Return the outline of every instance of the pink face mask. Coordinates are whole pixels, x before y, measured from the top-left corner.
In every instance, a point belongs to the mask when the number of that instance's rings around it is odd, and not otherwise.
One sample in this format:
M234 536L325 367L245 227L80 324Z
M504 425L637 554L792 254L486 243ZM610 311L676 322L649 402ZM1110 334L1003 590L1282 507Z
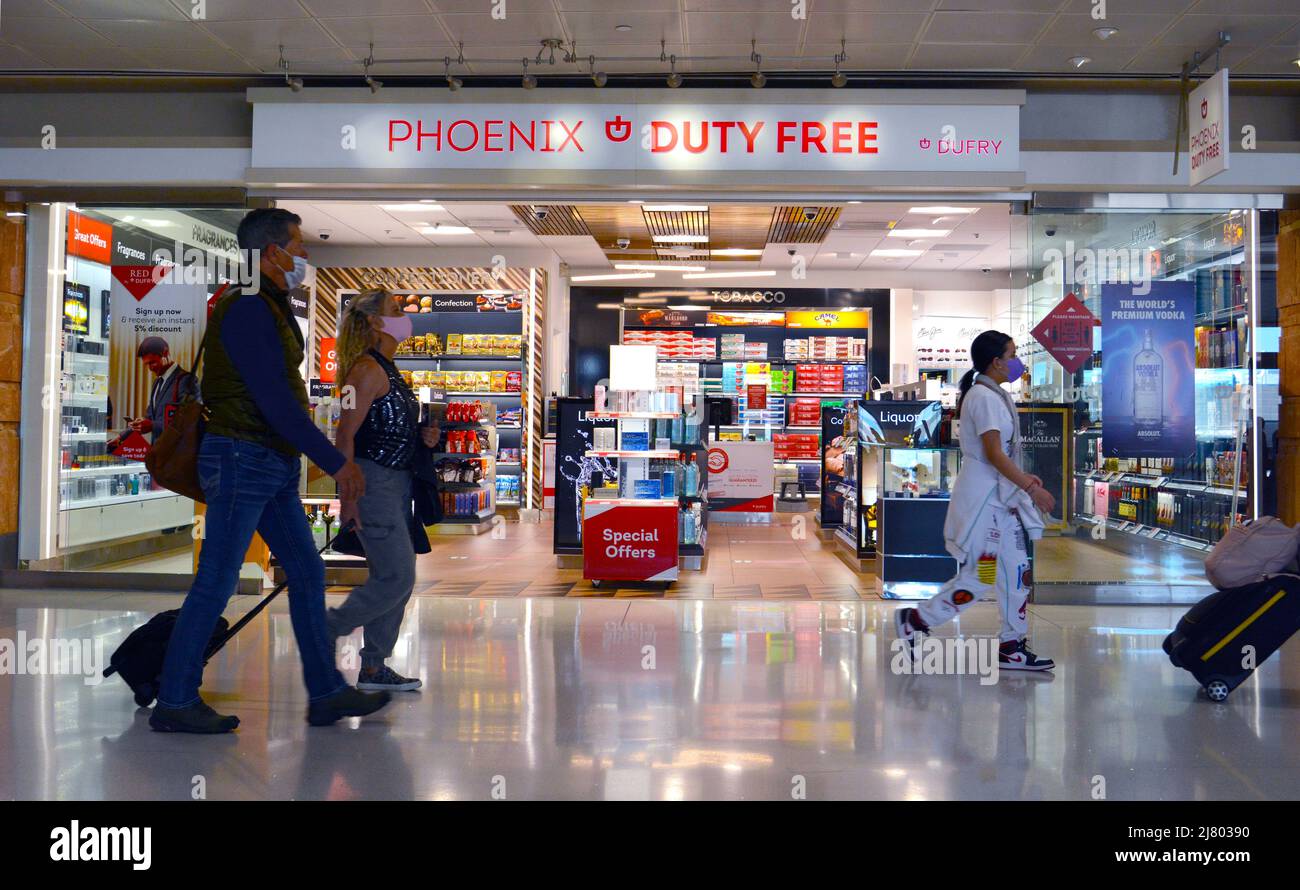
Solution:
M412 336L413 324L411 318L405 314L401 316L380 316L381 323L383 332L394 338L399 344Z

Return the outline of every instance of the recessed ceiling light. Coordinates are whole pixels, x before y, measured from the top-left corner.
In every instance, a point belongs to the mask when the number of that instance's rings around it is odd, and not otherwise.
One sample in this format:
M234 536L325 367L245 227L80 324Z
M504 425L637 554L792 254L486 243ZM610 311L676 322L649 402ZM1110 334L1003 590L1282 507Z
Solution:
M1104 26L1094 29L1092 33L1099 39L1104 41L1108 40L1116 34L1118 33L1119 29L1114 27Z
M1079 69L1092 61L1091 57L1083 56L1076 56L1071 58L1067 61L1076 69Z
M678 204L649 204L643 206L643 210L653 212L707 212L709 208L708 205Z
M925 251L918 249L885 248L873 250L869 256L886 258L897 257L911 257L921 255Z
M615 30L619 32L629 32L632 30L632 26L628 24L619 24L615 26Z
M432 203L420 202L418 203L386 204L380 205L381 209L390 212L420 212L443 211L443 206Z
M731 278L754 277L772 277L776 275L776 270L752 270L750 271L710 272L703 273L685 274L681 277L685 280L707 279L714 278Z
M474 234L473 230L469 227L449 225L435 225L418 229L421 234L430 235L445 235L449 236L462 235L470 235Z
M928 238L941 238L946 236L951 233L951 229L911 228L893 228L888 233L888 237L896 237L913 239Z
M619 270L636 271L674 270L685 272L701 272L706 271L707 266L697 265L685 265L673 263L615 263L614 268Z
M707 243L710 236L701 234L685 234L683 235L653 235L653 241L657 243Z
M736 257L761 256L763 252L761 249L727 248L722 249L714 249L709 252L713 256L727 256Z
M979 207L946 206L942 205L928 205L926 206L910 207L908 213L913 214L928 215L932 216L954 214L971 214L978 211Z

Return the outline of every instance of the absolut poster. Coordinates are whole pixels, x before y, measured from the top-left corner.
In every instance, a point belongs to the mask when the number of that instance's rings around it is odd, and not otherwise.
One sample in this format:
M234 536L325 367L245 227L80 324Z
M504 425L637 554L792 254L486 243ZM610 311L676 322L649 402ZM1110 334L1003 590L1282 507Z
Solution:
M1195 452L1194 342L1195 290L1193 282L1152 282L1147 294L1135 294L1131 284L1102 285L1102 443L1104 457L1134 457L1183 458Z

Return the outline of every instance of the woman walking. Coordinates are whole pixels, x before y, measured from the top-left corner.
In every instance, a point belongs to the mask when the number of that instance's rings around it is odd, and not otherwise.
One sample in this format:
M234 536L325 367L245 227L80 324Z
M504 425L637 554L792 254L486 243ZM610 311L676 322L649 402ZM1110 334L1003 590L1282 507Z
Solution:
M1056 502L1039 477L1021 471L1019 424L1014 402L1000 384L1019 379L1025 371L1011 336L992 330L981 333L971 344L972 367L961 380L958 406L962 462L953 490L944 527L945 546L958 562L958 572L936 595L916 607L897 610L894 626L910 657L915 633L927 633L958 615L994 586L1001 617L999 666L1001 670L1045 671L1055 668L1054 661L1037 656L1028 648L1026 606L1032 584L1027 539L1041 536L1043 514L1050 514Z
M366 479L365 495L355 501L343 500L340 522L354 521L367 557L370 574L366 583L353 589L345 602L327 613L335 635L349 635L357 626L365 629L357 689L399 691L419 689L422 681L398 674L385 663L393 651L415 580L415 551L408 528L412 509L412 462L419 442L434 447L440 434L436 427L419 425L421 404L392 361L398 345L412 334L412 322L386 290L372 289L355 296L344 313L338 343L339 377L345 397L337 438L337 448L361 467Z

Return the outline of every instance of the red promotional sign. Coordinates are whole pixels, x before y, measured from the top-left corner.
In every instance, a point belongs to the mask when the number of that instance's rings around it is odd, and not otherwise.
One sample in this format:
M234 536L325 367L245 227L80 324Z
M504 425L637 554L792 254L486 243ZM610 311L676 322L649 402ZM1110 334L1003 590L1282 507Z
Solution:
M321 338L321 360L320 379L322 383L328 383L332 384L336 382L337 362L336 338Z
M1068 374L1074 374L1086 363L1093 353L1093 330L1096 320L1074 293L1068 293L1063 301L1049 312L1031 332L1032 336L1057 360Z
M157 284L163 275L162 270L155 277L155 270L163 267L145 266L120 266L116 265L111 267L111 274L137 301L141 301Z
M70 210L67 214L67 228L66 251L69 255L78 256L105 265L110 265L111 261L110 245L112 240L112 226L92 219Z
M151 446L141 433L133 431L124 438L114 452L114 456L123 459L143 461L147 457Z
M655 581L676 579L678 571L678 510L675 504L664 506L642 506L588 502L583 527L583 548L584 578L598 580Z
M749 384L747 387L747 398L746 409L766 409L767 405L767 386L764 384Z

